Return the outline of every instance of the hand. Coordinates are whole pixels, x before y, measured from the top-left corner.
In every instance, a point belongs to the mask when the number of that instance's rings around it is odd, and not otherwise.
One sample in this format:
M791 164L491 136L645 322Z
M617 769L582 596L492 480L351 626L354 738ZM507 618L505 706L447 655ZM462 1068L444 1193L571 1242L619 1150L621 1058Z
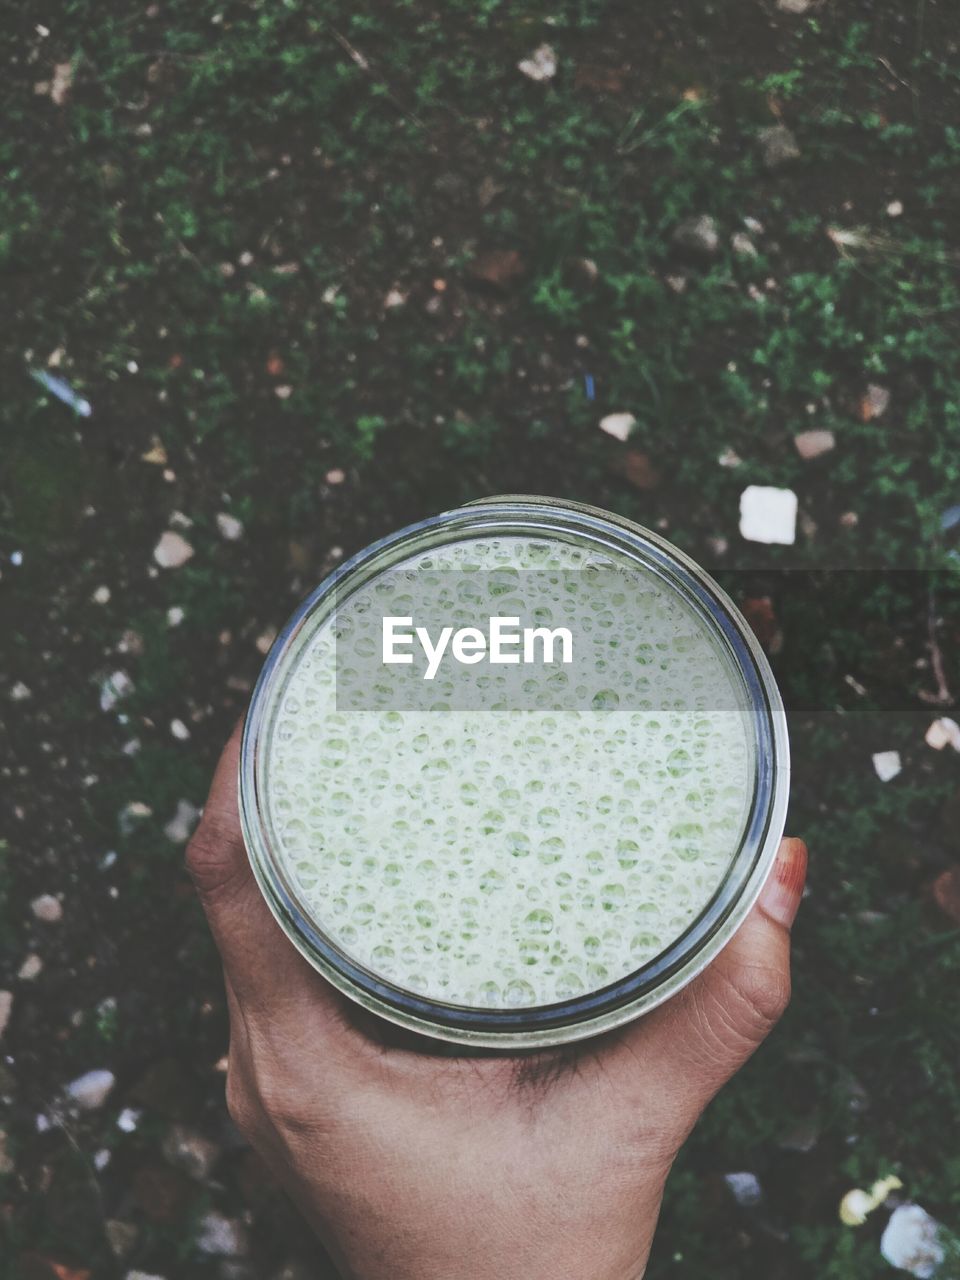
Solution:
M780 1016L789 999L789 930L801 899L807 851L800 840L785 840L759 904L711 967L671 1001L630 1026L577 1045L523 1056L451 1057L429 1052L430 1040L395 1032L342 997L302 959L273 920L250 871L239 828L237 799L238 729L221 758L200 826L189 847L188 861L223 960L230 1021L227 1103L234 1122L280 1177L349 1280L636 1280L643 1275L670 1164L706 1104L756 1049Z

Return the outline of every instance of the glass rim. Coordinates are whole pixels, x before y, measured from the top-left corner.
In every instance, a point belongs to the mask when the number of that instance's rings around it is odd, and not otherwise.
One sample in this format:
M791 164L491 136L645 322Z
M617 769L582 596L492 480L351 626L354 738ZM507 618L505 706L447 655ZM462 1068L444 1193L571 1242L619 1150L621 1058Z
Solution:
M582 504L524 494L482 499L407 526L370 544L336 568L303 600L273 644L256 683L244 725L239 766L239 804L242 833L253 873L273 914L291 942L315 969L354 1002L405 1028L456 1044L510 1050L571 1042L623 1024L670 998L708 965L735 932L758 897L775 858L785 821L789 787L789 749L785 711L769 663L750 627L728 596L700 566L661 536L619 516ZM347 583L358 586L419 550L488 533L545 536L552 531L616 550L664 580L693 607L729 659L727 666L740 677L754 733L754 786L738 844L719 885L696 919L657 956L614 982L561 1002L511 1009L456 1005L423 996L393 983L351 958L304 908L271 843L262 787L262 761L280 696L311 622Z

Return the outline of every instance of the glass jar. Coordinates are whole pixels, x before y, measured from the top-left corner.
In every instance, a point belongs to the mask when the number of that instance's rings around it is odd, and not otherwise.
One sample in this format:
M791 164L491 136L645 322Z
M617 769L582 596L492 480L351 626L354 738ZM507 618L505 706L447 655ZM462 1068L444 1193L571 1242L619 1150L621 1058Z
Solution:
M686 555L655 534L611 513L571 502L527 496L489 498L428 519L379 540L344 563L303 602L275 642L257 682L244 729L240 766L240 808L243 833L253 871L270 909L292 943L323 976L352 1000L396 1024L456 1045L515 1051L570 1042L614 1028L667 1000L704 969L733 935L755 902L772 866L785 822L789 784L789 750L784 710L768 661L744 618L717 584ZM475 539L538 539L617 558L678 599L729 673L747 729L750 768L739 811L742 815L723 873L704 906L680 933L637 967L591 989L522 1007L487 1007L444 999L395 979L367 957L360 960L314 895L311 905L282 847L270 799L271 749L281 721L280 709L292 676L322 628L332 626L346 600L413 558ZM352 800L340 794L341 808ZM495 756L495 741L485 746Z

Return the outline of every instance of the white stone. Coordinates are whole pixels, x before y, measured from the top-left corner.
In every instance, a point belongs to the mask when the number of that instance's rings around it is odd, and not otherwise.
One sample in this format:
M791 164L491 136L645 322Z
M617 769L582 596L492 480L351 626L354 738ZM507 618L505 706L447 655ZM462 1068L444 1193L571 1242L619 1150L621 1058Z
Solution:
M99 703L101 711L108 712L114 709L120 700L132 693L134 688L133 682L127 673L119 669L106 678L101 685Z
M111 597L111 592L109 587L105 585L100 585L94 592L92 596L93 602L99 605L104 605L108 603Z
M4 1033L9 1023L12 1012L13 1000L13 993L7 990L0 990L0 1039L2 1039Z
M724 1180L731 1193L738 1204L744 1207L752 1207L758 1205L762 1199L762 1190L758 1178L751 1172L732 1172L724 1175Z
M89 1111L96 1110L103 1106L115 1085L115 1076L107 1069L94 1069L71 1082L66 1089L66 1095L80 1110Z
M765 544L792 545L795 541L798 504L797 496L793 491L773 487L751 485L744 490L740 499L740 533L744 539Z
M345 472L340 468L333 468L326 473L326 483L332 486L341 484L346 480Z
M43 962L39 955L32 953L27 955L22 963L17 975L19 979L27 981L33 980L39 975L43 968Z
M185 610L179 606L173 606L167 610L166 619L168 627L173 628L179 626L185 618Z
M170 722L170 731L173 737L180 741L188 741L191 735L189 729L181 719L176 718Z
M836 443L834 433L825 429L814 429L800 433L794 437L794 444L800 457L805 460L812 460L834 449Z
M777 0L777 8L783 12L794 15L803 15L810 9L812 0Z
M637 421L634 415L628 412L618 412L607 415L600 420L599 425L600 429L609 435L622 442L626 442L635 429Z
M174 569L180 567L192 558L194 551L192 547L180 533L169 530L162 535L154 549L153 557L159 567L165 569Z
M892 218L898 217L902 215L904 211L904 204L899 200L894 200L887 205L886 210L887 215Z
M387 293L383 304L386 309L392 309L402 306L406 303L408 295L397 288L393 288Z
M135 1132L137 1128L142 1115L142 1111L135 1108L126 1107L122 1110L117 1118L117 1126L122 1132L127 1133Z
M960 752L960 726L951 718L943 717L932 722L925 735L925 743L936 750L942 750L945 746L949 745L956 751Z
M890 781L900 773L902 768L900 754L895 751L886 751L873 754L872 760L875 771L879 779L883 782Z
M862 401L862 415L865 421L881 417L888 409L892 395L888 389L878 384L868 384L865 395Z
M103 1172L109 1165L113 1154L107 1148L101 1148L94 1153L93 1160L93 1165L97 1172Z
M245 1256L249 1249L249 1242L246 1228L238 1219L231 1219L216 1211L210 1211L200 1220L198 1233L195 1241L197 1249L202 1253L215 1256L232 1257Z
M217 513L216 521L219 532L226 541L237 541L243 536L244 527L241 521L228 513Z
M28 700L32 695L31 691L27 685L22 681L18 681L11 687L9 696L12 701L16 702Z
M745 232L737 231L731 238L731 246L734 252L740 256L757 257L758 252L753 242Z
M168 839L175 843L185 843L191 835L201 812L189 801L182 799L178 802L175 814L164 828L164 833Z
M55 923L61 921L63 914L62 905L58 898L50 894L43 894L34 899L31 903L31 909L34 916L39 920L46 923Z
M131 801L121 810L118 816L118 826L123 835L129 835L141 821L152 816L152 808L143 802L137 801Z
M720 466L728 469L737 467L742 465L742 458L731 448L727 448L724 452L719 455L717 461Z
M292 394L293 390L292 386L285 384L283 385L279 385L274 388L274 393L276 397L282 400L288 400Z
M125 1280L165 1280L165 1277L152 1273L148 1273L138 1270L131 1270L126 1273Z
M534 50L531 56L518 62L518 69L529 78L537 82L543 82L552 79L556 73L558 68L557 54L553 47L547 43L543 43Z
M940 1224L918 1204L904 1204L894 1210L883 1233L880 1244L880 1251L885 1260L893 1266L906 1271L920 1280L932 1280L945 1258L945 1249L939 1238Z

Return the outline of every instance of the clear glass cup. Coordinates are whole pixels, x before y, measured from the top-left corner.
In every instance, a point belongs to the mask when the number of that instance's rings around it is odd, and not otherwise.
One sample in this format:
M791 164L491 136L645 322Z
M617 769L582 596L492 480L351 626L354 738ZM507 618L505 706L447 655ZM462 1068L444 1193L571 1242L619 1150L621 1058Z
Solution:
M300 605L272 647L254 690L244 729L240 766L240 817L253 872L271 910L290 941L329 982L360 1005L398 1025L455 1045L515 1051L570 1042L617 1027L662 1003L699 974L730 939L755 902L772 867L785 822L789 788L789 747L784 709L768 661L746 621L720 587L686 555L654 533L610 513L579 504L547 498L515 495L486 499L414 524L369 546L339 567ZM306 906L280 855L265 796L270 741L285 683L318 628L336 610L336 601L418 553L470 538L513 535L560 540L624 556L678 593L693 611L736 679L752 735L752 795L745 797L743 828L724 877L700 915L657 956L626 976L599 989L553 1003L521 1008L482 1008L448 1003L407 990L352 957Z

